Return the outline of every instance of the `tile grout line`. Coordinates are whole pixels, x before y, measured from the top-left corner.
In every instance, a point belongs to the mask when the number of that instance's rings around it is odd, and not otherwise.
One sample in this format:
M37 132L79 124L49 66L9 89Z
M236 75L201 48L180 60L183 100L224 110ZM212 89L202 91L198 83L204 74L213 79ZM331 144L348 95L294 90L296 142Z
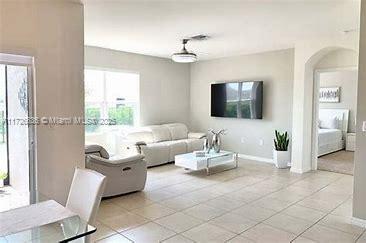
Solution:
M358 241L366 232L366 227L361 234L356 238L355 242L359 242Z

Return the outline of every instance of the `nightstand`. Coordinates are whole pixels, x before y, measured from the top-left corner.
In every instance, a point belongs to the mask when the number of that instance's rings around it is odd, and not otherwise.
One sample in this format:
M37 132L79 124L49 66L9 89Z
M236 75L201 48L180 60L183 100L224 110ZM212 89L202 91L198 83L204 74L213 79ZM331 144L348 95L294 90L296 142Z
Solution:
M349 151L355 151L356 134L354 133L347 133L346 140L346 150Z

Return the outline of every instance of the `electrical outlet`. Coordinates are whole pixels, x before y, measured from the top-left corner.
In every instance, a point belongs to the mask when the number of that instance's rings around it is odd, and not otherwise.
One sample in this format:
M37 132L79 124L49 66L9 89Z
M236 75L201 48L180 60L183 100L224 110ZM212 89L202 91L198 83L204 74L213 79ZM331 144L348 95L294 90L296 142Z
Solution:
M264 142L263 139L259 139L259 145L262 146L263 146Z
M243 137L241 137L241 143L245 143L245 138Z
M363 121L362 131L365 132L366 132L366 121Z

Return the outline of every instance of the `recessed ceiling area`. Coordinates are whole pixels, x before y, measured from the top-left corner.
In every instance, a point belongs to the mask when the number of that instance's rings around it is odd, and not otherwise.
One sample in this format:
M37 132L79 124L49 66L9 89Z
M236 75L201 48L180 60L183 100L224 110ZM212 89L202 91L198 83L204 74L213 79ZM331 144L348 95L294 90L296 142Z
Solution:
M292 48L297 41L318 38L338 38L345 35L344 31L358 29L359 22L360 2L351 0L337 1L327 1L323 0L315 1L281 1L277 0L269 1L207 1L203 0L191 1L157 1L121 0L109 1L85 0L85 45L95 46L129 52L168 58L174 53L181 50L181 39L201 34L210 36L209 40L199 41L192 41L187 44L187 50L197 53L199 60L204 60L281 49ZM357 32L352 31L346 34L353 34Z

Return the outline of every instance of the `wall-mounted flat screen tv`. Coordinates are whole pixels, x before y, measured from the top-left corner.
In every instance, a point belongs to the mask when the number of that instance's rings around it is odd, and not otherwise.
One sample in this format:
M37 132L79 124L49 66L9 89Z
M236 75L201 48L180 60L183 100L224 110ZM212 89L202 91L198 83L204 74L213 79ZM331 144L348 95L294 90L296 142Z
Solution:
M219 83L211 84L211 116L216 117L243 118L250 119L262 119L263 93L263 81L244 81L242 82L237 82Z

